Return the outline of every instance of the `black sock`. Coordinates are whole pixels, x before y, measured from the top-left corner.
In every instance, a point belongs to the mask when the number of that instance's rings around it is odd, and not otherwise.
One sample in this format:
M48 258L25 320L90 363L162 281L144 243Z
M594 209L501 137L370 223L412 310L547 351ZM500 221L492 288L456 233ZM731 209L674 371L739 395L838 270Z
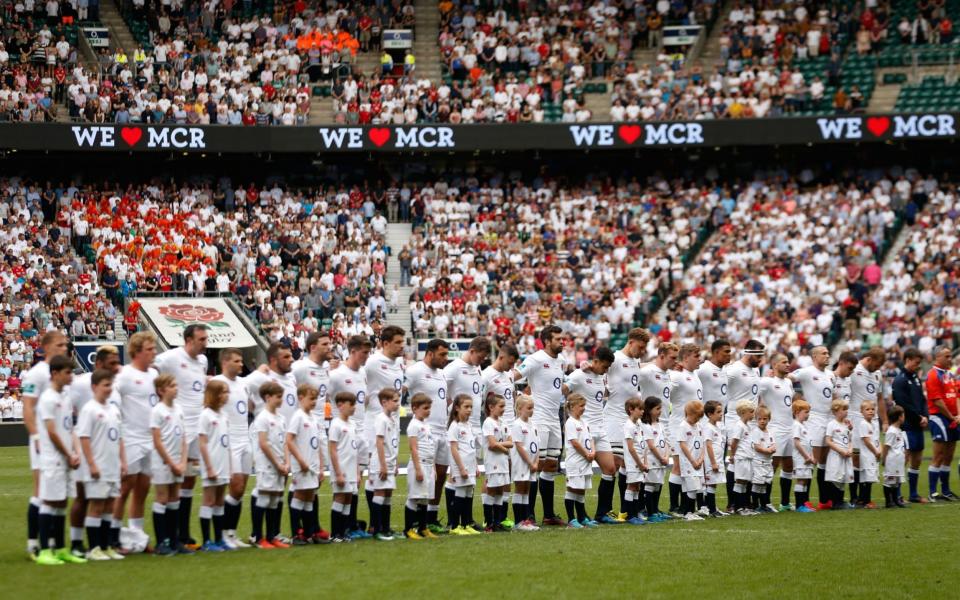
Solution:
M214 514L212 517L213 528L214 532L214 542L219 543L223 541L223 529L224 514Z
M612 502L615 484L613 479L604 479L602 476L598 488L598 498L597 507L595 515L595 519L599 521L602 517L612 510Z
M85 526L89 545L91 549L98 547L102 549L106 549L105 541L101 541L100 537L101 535L101 528L102 521L97 524L99 525L93 527L89 526Z
M382 505L371 502L370 505L370 526L375 534L381 532L381 521Z
M526 516L524 510L526 505L515 502L512 504L513 508L514 521L518 524L525 520Z
M645 497L646 499L646 508L648 517L652 516L658 512L658 504L657 502L659 494L655 491L646 491Z
M764 492L762 493L762 497L764 505L772 505L772 483L764 484Z
M865 504L869 504L872 500L872 483L862 482L858 499Z
M28 526L28 539L33 540L39 539L39 506L34 505L33 503L29 503L28 506L27 516Z
M825 467L817 467L817 481L819 496L819 502L825 504L831 499L831 493L827 488L827 484L825 480Z
M884 486L884 495L887 505L894 504L896 503L895 490L892 486Z
M415 526L416 520L416 511L412 510L407 506L405 504L404 509L404 531L408 531L412 530Z
M706 506L706 493L697 493L696 509L700 509Z
M657 488L657 489L655 493L655 505L657 508L657 512L659 512L659 504L662 492L662 485Z
M538 483L539 490L542 499L543 507L544 519L553 518L557 517L554 511L554 494L555 484L553 480L547 480L540 477Z
M179 538L181 542L186 543L190 537L190 521L192 509L192 497L180 497L180 507L178 517L177 529Z
M372 522L373 508L373 500L375 493L371 490L365 490L366 503L368 507L368 511L371 516L371 520ZM378 518L382 520L382 510L378 510ZM377 526L379 527L380 523L378 522ZM370 525L373 526L373 524Z
M572 499L568 498L564 498L564 504L569 522L576 518L575 510L575 506L576 502Z
M291 506L289 508L290 525L291 527L292 537L297 536L302 528L302 512L300 509L296 509Z
M448 527L453 528L459 526L459 510L455 494L455 488L444 487L445 505L446 505L448 520ZM434 514L439 515L439 511ZM456 518L453 517L457 514Z
M231 530L235 530L239 522L240 508L240 504L232 504L229 502L225 502L224 507L223 523L224 529Z
M358 501L358 496L354 494L351 500L349 517L348 522L348 530L353 531L358 529L357 515Z
M66 519L66 515L56 515L54 518L54 537L56 545L56 548L65 548L65 542L64 540Z
M618 489L620 504L620 512L626 512L625 507L625 496L627 489L627 479L626 474L618 471L617 476Z
M271 541L279 535L280 531L280 524L282 516L282 502L281 505L275 508L270 508L265 510L265 514L267 525L267 531L266 533L268 541Z
M263 539L263 531L264 513L265 509L258 505L256 498L252 498L250 511L252 528L252 533L257 541Z
M578 520L583 524L587 519L586 508L584 502L576 501L575 506Z
M849 484L850 496L850 503L856 503L860 500L859 496L860 478L860 470L854 470L854 481Z
M202 517L200 519L201 532L204 544L210 541L210 531L211 519Z
M734 509L739 508L736 499L738 494L734 491L735 481L734 474L728 470L726 473L726 485L728 504Z
M491 504L483 503L483 508L484 520L485 524L489 526L493 524L495 520L494 511L494 506Z
M428 515L427 504L423 503L424 504L419 504L416 512L417 514L418 531L422 532L426 530L428 523Z
M537 481L530 482L529 490L527 510L526 512L529 519L536 521L535 513L537 492L538 492L538 485Z
M639 516L640 511L646 512L645 501L645 489L642 483L641 484L640 489L636 492L638 495L634 502L634 506Z
M333 509L335 510L331 510L331 533L333 537L342 537L341 525L340 525L342 517L340 511Z
M157 544L163 543L169 537L166 531L166 510L162 513L155 510L153 512L153 520Z
M669 512L676 512L680 505L680 498L682 491L682 485L668 481L670 503Z
M716 499L716 493L707 493L705 499L707 507L711 514L715 513L717 512Z
M319 520L319 503L318 498L315 494L312 504L313 510L309 513L308 517L311 522L311 533L315 534L320 532L322 528L321 528Z
M793 480L791 479L787 479L781 476L780 479L781 504L784 505L789 504L790 498L790 490Z
M462 510L462 514L466 520L466 525L475 525L475 521L473 515L473 497L466 497L462 499L463 506Z
M50 514L45 514L38 511L38 535L40 549L47 549L49 546L49 539L54 536L52 534L54 526L54 515Z
M386 504L381 505L380 520L380 525L383 532L389 533L391 530L391 504Z

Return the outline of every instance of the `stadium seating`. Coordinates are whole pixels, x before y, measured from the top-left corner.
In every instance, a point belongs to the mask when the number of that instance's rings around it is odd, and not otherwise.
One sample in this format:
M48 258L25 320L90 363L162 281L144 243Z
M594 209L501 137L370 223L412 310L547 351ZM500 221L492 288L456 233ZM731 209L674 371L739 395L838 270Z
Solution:
M920 84L903 86L898 97L895 108L897 111L910 112L954 111L960 108L960 86L956 82L951 85L947 84L943 76L929 76L924 78Z

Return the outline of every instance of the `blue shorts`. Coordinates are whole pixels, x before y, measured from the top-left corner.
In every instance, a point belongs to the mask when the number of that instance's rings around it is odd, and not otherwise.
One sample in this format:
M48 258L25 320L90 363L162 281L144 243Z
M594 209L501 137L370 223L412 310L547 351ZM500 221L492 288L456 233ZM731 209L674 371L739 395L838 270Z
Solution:
M919 451L923 450L925 445L924 436L924 432L921 430L908 430L904 431L906 438L906 449L913 451Z
M928 424L931 435L933 441L938 442L955 442L960 440L960 429L949 427L950 422L944 417L938 414L930 415Z

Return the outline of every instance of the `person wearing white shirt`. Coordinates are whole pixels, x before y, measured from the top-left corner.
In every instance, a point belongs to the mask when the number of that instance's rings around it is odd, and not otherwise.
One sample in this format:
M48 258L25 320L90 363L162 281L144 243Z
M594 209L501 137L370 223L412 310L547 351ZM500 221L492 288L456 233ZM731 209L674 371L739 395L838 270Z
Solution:
M812 442L814 458L818 466L817 473L818 487L822 490L820 494L820 503L826 505L830 495L826 492L825 473L828 450L825 440L826 428L831 418L830 410L834 391L834 375L827 370L830 358L829 350L824 346L816 346L810 351L811 365L792 372L789 379L800 384L802 397L812 406L807 426Z

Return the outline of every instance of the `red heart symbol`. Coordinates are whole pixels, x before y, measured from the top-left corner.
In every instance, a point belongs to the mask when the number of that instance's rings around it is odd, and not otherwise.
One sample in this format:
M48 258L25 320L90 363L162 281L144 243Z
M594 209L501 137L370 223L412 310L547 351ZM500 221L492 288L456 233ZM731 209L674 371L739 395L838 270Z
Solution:
M879 137L887 131L890 125L890 119L887 117L871 117L867 119L867 128L875 137Z
M621 125L618 130L618 136L628 144L632 144L641 137L642 131L641 127L638 125Z
M131 148L138 143L142 137L143 132L140 128L132 127L124 127L121 131L121 137Z
M378 147L380 147L388 141L390 137L390 130L386 128L373 128L369 130L369 139Z

